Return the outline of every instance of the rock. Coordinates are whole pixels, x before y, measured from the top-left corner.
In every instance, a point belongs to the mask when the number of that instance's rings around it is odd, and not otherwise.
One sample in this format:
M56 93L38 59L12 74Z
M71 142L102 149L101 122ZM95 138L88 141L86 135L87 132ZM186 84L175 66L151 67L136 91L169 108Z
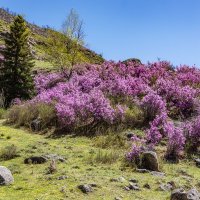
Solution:
M147 183L143 185L144 188L151 189L150 185Z
M41 156L33 156L28 158L27 157L24 161L24 164L40 164L44 163L48 161L45 157Z
M146 169L136 169L137 172L142 173L149 173L150 171Z
M194 160L196 164L197 167L200 167L200 158Z
M78 188L84 193L89 193L93 191L92 187L90 186L92 185L83 184L85 185L79 185Z
M157 155L155 152L151 151L147 151L142 154L141 164L141 168L146 169L152 171L159 171L159 167Z
M183 189L179 188L180 189L176 189L172 191L170 200L188 200L187 195L187 194Z
M56 179L59 180L63 180L68 178L68 176L64 175L62 176L60 176Z
M135 183L139 183L137 182L139 181L133 178L128 180L130 181L129 182Z
M130 191L130 190L129 186L125 186L124 189L128 191Z
M32 121L31 124L31 130L37 132L41 130L41 120L40 119L36 119Z
M140 190L139 186L135 183L129 182L129 189L132 190Z
M187 199L190 200L200 200L200 195L198 191L194 188L190 190L187 192Z
M3 166L0 166L0 185L8 185L14 182L14 179L10 170Z
M118 177L120 178L111 178L110 181L113 182L123 182L127 180L123 177Z
M119 177L118 180L119 182L123 182L127 180L123 177Z
M168 184L160 184L159 188L158 189L158 190L165 191L170 191L174 188L173 187L171 184L167 183Z
M48 160L53 160L57 161L64 162L66 161L64 157L63 159L63 157L56 154L48 154L41 156L45 158Z
M166 174L162 172L152 171L149 173L154 176L160 177L164 177L165 175Z
M123 200L119 197L115 197L115 200Z

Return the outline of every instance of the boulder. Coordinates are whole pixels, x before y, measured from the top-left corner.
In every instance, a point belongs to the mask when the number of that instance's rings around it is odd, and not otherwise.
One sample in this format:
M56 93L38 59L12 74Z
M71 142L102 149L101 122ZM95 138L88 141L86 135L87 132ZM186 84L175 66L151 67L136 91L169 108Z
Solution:
M41 156L33 156L28 158L27 157L24 161L24 164L40 164L44 163L48 161L45 157Z
M0 185L8 185L14 182L14 179L10 170L3 166L0 166Z
M155 152L151 151L147 151L142 154L141 164L141 168L146 169L152 171L159 171L159 165L157 155Z
M183 189L179 188L180 189L176 189L172 191L170 200L189 200L187 198L187 194Z
M187 199L190 200L200 200L200 195L198 191L194 188L190 190L187 192Z
M179 189L173 190L171 196L171 200L200 200L200 196L198 191L194 188L192 189L187 192L186 193L183 189Z
M85 184L83 185L79 185L78 188L84 193L89 193L93 191L93 189L91 185Z

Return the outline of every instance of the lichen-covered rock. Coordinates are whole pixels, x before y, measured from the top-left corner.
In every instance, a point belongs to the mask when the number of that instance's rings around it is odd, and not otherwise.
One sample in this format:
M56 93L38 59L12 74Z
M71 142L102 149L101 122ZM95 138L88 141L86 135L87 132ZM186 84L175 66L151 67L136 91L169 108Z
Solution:
M0 166L0 185L8 185L14 182L14 179L10 170L3 166Z

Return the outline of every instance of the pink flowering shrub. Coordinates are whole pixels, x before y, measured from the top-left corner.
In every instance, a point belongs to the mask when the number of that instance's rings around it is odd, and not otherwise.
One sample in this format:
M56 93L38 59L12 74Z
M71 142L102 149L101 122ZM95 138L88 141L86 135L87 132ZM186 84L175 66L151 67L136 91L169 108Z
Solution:
M178 162L178 159L182 150L184 149L185 139L186 141L184 134L183 135L183 130L181 128L175 127L174 128L173 123L170 123L170 132L168 132L168 140L167 151L165 157L166 159L174 162Z
M186 149L188 153L195 153L197 152L199 147L200 147L200 116L196 117L193 121L186 123L183 127L184 133L186 140L186 148L188 149Z
M192 122L187 124L187 128L174 127L173 120L178 119L184 120L194 116L199 108L197 104L200 94L200 70L194 67L182 66L175 68L169 62L161 61L163 62L148 63L147 65L132 62L126 63L105 62L101 66L88 64L84 65L76 66L69 77L68 72L63 72L40 74L35 77L35 86L38 94L28 102L23 102L21 106L28 104L33 106L38 104L47 105L51 107L56 117L56 125L60 128L76 129L80 127L87 127L92 128L99 125L112 126L122 126L126 128L126 125L137 122L137 117L146 129L144 141L133 139L133 147L128 157L133 157L138 154L141 150L138 143L146 145L152 148L160 142L164 137L168 142L167 147L166 158L177 157L186 146L190 146L199 147L199 135L198 131L200 122L199 118ZM33 117L40 117L38 114Z

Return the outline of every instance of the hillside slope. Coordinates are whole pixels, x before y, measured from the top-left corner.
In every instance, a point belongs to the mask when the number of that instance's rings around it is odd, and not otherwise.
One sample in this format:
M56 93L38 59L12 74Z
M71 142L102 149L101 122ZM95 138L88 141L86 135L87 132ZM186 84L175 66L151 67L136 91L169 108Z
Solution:
M65 54L67 53L62 50L65 49L65 44L68 39L68 38L61 33L50 28L49 27L43 28L31 23L27 22L28 27L31 31L30 43L31 47L31 52L35 59L35 69L43 69L50 70L55 68L54 65L51 58L52 56L52 50L58 54ZM0 8L0 44L2 49L4 44L4 39L7 35L9 28L10 23L13 21L14 17L16 14L2 8ZM78 52L78 56L80 57L81 63L85 63L98 64L102 63L104 60L101 55L96 54L95 52L82 46L80 46ZM56 37L56 41L55 43L55 39Z

